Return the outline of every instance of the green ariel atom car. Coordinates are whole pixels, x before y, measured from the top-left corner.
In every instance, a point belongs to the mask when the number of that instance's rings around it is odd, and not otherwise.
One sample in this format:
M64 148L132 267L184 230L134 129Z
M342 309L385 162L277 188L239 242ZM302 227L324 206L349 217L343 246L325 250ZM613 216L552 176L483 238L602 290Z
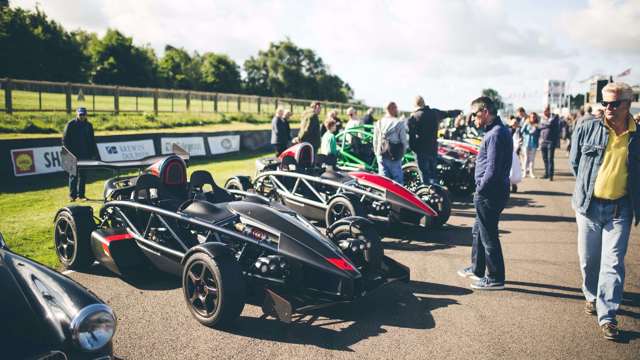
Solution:
M353 170L377 172L378 166L373 150L373 125L361 125L346 129L336 135L336 141L338 150L337 165L341 170ZM434 225L440 226L446 223L450 216L451 210L451 202L449 198L448 189L441 184L422 184L419 173L415 161L415 156L413 152L408 152L404 157L403 161L404 185L407 189L413 192L426 203L439 213Z
M439 146L437 162L438 183L441 187L445 187L449 190L461 194L471 194L475 189L474 173L475 169L475 157L477 152L468 151L466 144L454 141L439 140ZM340 168L347 169L356 169L377 172L378 166L373 149L373 125L362 125L346 129L336 135L338 151L337 163ZM405 187L415 192L422 184L415 158L415 154L409 150L403 157L403 170Z

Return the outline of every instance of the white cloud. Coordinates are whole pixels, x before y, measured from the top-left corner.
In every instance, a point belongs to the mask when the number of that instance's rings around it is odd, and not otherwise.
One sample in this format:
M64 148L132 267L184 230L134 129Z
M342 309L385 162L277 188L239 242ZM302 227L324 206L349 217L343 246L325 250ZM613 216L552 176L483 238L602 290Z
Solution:
M566 29L572 38L580 44L585 44L597 49L616 52L640 54L640 0L621 1L617 0L590 0L588 6L573 14L568 14L565 18Z

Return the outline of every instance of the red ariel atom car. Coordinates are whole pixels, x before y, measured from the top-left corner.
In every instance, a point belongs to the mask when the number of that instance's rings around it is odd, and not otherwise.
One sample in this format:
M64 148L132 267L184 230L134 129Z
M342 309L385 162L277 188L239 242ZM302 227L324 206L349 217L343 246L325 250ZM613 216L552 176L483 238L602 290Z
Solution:
M438 214L430 204L428 198L422 198L399 184L383 176L368 172L360 171L347 172L337 171L331 167L324 168L316 165L313 147L308 143L300 143L289 148L276 158L266 158L257 160L257 174L254 180L246 176L231 177L225 184L226 189L247 191L253 189L259 194L282 203L299 214L311 220L322 221L328 226L341 219L352 216L363 216L375 221L398 223L407 223L424 226L440 225Z

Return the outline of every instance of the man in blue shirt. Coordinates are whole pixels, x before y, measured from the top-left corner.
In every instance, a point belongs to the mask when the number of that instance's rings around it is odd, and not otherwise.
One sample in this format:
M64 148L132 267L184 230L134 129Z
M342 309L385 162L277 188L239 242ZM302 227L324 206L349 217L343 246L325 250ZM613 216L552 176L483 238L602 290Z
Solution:
M473 238L471 262L471 266L457 271L460 276L476 280L470 287L480 290L499 290L504 289L505 274L504 260L498 234L498 226L499 218L509 198L510 184L509 178L512 161L513 144L511 133L498 116L496 107L490 98L484 96L472 101L472 113L476 127L485 131L484 135L476 161L475 175L476 189L474 196L474 203L476 211L476 217L473 229Z

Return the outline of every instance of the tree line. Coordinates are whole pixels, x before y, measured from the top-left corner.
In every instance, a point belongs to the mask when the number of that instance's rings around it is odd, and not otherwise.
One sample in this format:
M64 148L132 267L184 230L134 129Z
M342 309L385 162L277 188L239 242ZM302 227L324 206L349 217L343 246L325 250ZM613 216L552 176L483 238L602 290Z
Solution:
M246 60L241 67L227 55L212 52L190 53L183 48L166 45L163 54L160 58L149 45L136 46L131 38L114 29L110 29L102 36L81 30L67 31L38 8L34 11L10 7L7 0L0 0L0 77L8 77L26 79L146 87L160 87L220 92L243 93L267 96L299 98L345 102L353 99L353 89L337 75L331 73L322 59L313 50L298 47L289 39L270 43L269 47Z

